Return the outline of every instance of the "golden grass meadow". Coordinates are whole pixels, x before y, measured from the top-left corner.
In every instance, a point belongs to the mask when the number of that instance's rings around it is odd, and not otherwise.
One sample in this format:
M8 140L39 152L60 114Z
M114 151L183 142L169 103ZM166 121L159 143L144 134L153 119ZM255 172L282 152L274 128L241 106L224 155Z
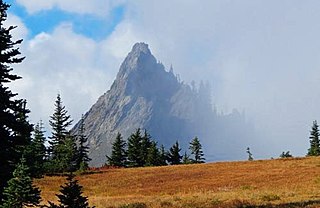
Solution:
M307 157L305 158L280 159L234 162L218 162L214 163L141 168L111 169L96 171L90 174L83 174L76 177L83 187L84 195L88 196L90 205L99 208L113 208L175 207L183 208L188 207L202 207L206 208L213 207L320 207L320 157ZM42 197L44 205L48 200L57 201L56 195L59 191L60 185L64 184L66 177L56 176L47 176L34 182L42 191Z

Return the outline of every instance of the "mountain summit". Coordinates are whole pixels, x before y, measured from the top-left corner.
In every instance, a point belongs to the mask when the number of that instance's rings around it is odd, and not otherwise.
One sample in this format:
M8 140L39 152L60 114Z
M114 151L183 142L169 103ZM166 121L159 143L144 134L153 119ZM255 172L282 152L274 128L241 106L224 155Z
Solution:
M100 166L106 163L106 155L110 155L113 141L119 131L125 139L138 128L147 129L148 131L159 144L163 144L168 147L172 145L178 139L183 146L187 146L188 142L195 136L208 137L213 129L212 124L217 122L218 117L212 110L210 100L210 93L209 88L202 82L197 90L195 86L190 86L179 81L172 69L170 71L166 71L164 66L155 59L146 43L136 43L121 65L118 74L110 89L98 99L98 100L84 116L85 131L90 149L89 155L92 159L90 166ZM76 134L79 127L79 123L75 125L72 131ZM221 125L213 125L219 128Z

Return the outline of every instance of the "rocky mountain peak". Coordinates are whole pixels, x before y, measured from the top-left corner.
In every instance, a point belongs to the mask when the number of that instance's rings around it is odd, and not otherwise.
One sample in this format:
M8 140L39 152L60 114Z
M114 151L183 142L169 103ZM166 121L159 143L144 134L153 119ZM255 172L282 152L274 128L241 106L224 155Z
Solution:
M201 138L211 141L212 137L216 138L227 143L228 140L222 138L235 138L239 133L231 135L219 129L231 129L224 126L226 122L226 117L219 119L212 110L208 97L210 93L200 93L204 90L196 90L187 85L180 82L174 74L172 66L168 72L163 65L152 55L146 43L136 43L121 65L117 77L109 90L103 94L84 116L85 131L90 149L89 155L92 160L90 165L95 166L100 166L106 163L106 159L105 155L110 155L112 150L112 145L117 134L121 133L126 140L137 128L147 129L148 131L158 143L169 147L177 140L186 147L191 138L197 135ZM80 123L78 122L75 126L72 131L75 136L79 131ZM245 129L241 125L238 129ZM230 123L237 123L232 120Z
M131 53L137 55L142 54L140 53L149 54L151 55L151 53L149 49L148 44L144 43L145 42L141 42L139 43L135 43L132 49Z
M143 66L146 65L152 65L156 64L156 60L154 56L151 53L150 49L148 48L148 44L144 43L140 42L142 43L136 43L125 59L121 66L118 74L117 79L125 79L133 72L138 71L142 72L141 70L147 68Z

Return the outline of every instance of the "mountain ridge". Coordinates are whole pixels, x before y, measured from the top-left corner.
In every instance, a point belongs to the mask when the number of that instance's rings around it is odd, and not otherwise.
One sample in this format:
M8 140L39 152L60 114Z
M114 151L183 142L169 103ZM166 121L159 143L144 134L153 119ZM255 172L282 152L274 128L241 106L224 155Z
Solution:
M209 137L215 130L213 123L217 120L217 116L212 109L209 87L201 82L199 88L185 84L178 79L174 74L172 68L167 72L164 66L153 56L147 44L141 42L135 44L122 63L116 78L108 91L102 95L84 116L85 133L88 138L88 144L90 148L89 155L92 159L90 166L100 166L106 163L106 159L105 155L110 155L113 142L117 133L121 133L126 140L137 128L146 129L159 144L164 144L168 149L177 139L185 149L189 142L194 136ZM73 134L77 134L79 127L79 121L72 130ZM208 141L210 146L212 141Z

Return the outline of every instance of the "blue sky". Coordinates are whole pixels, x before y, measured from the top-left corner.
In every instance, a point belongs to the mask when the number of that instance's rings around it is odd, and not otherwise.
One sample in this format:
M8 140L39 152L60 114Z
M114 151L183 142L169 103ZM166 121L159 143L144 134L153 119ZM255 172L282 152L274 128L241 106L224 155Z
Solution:
M64 11L56 7L49 10L45 10L41 11L31 14L28 13L25 7L19 4L13 0L8 0L7 3L11 5L9 12L14 14L21 18L29 30L29 38L31 38L38 34L42 32L51 33L61 22L68 22L73 24L74 31L87 37L98 41L103 39L109 35L121 21L124 15L125 6L118 6L112 9L111 13L108 16L108 18L92 14L76 14L78 13Z
M172 63L175 72L186 82L208 80L212 85L214 103L220 111L229 112L234 108L245 111L248 119L254 123L258 136L254 144L243 144L253 149L256 158L277 157L282 151L289 150L295 155L304 155L308 145L309 130L313 120L320 119L320 93L319 89L320 77L320 0L271 0L265 1L243 0L163 0L40 0L9 0L12 5L9 12L14 15L7 20L12 24L17 24L17 38L25 38L21 50L26 58L22 65L16 67L17 73L24 78L13 86L20 96L27 99L32 112L29 119L34 123L41 119L47 124L52 111L56 94L60 92L63 100L72 117L76 120L94 104L100 95L106 92L112 84L121 63L135 42L146 42L157 59L168 68Z

